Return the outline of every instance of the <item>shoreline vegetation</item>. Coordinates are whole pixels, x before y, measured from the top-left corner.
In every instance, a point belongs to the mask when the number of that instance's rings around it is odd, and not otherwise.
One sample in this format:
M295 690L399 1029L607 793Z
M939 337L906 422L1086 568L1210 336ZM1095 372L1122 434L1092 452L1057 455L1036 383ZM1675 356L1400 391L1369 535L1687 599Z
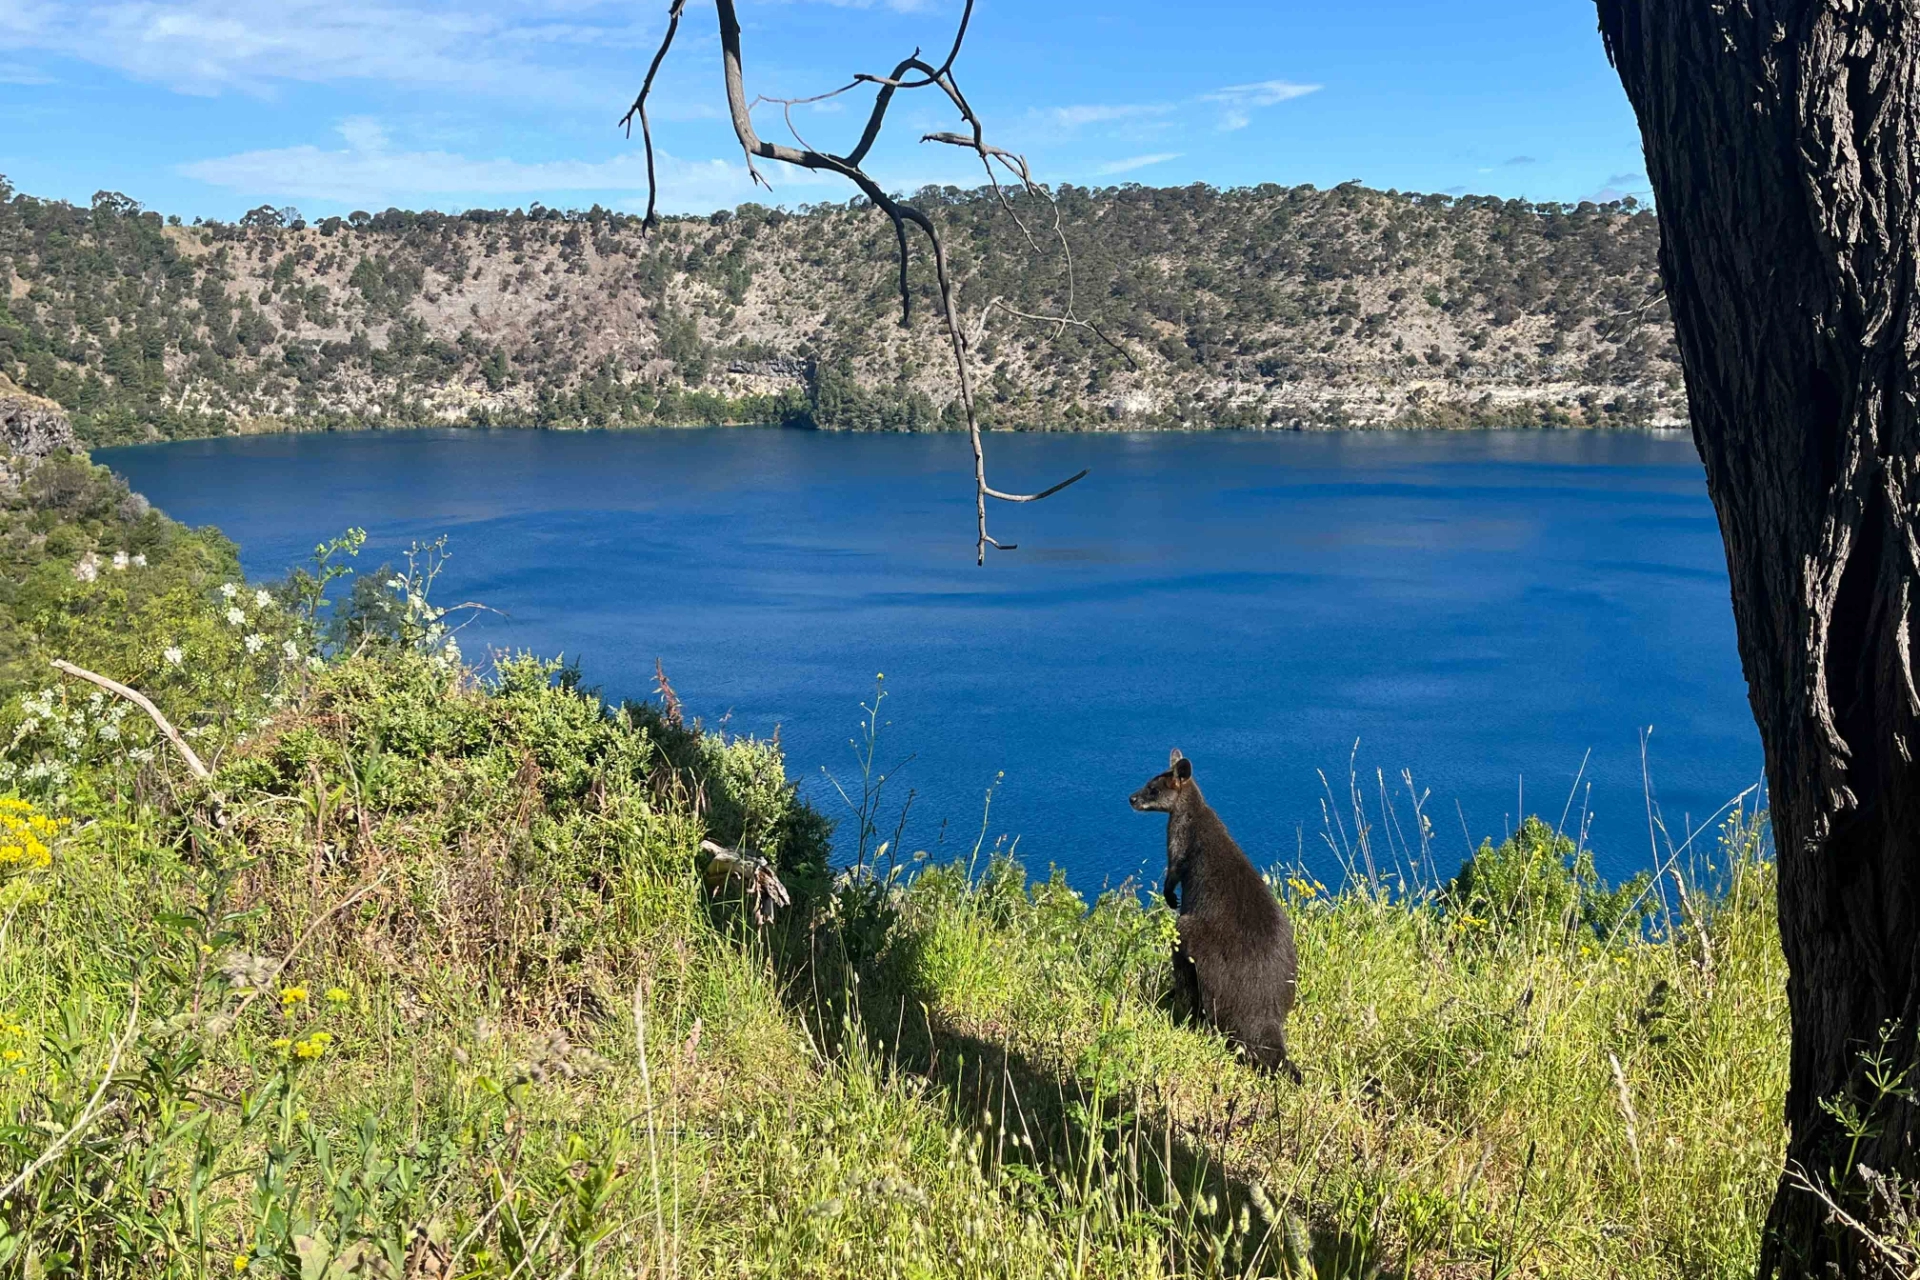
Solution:
M474 668L431 594L438 549L350 577L361 541L350 532L277 584L244 583L231 543L162 518L102 469L59 455L20 467L0 506L0 776L0 1060L0 1273L55 1276L619 1276L1227 1277L1748 1276L1782 1156L1787 1014L1764 813L1737 802L1711 828L1661 848L1659 874L1607 886L1578 839L1535 817L1455 870L1437 863L1423 797L1353 794L1325 834L1349 875L1330 887L1299 867L1273 869L1296 926L1303 979L1291 1033L1304 1084L1253 1073L1215 1036L1174 1026L1165 1008L1171 915L1131 883L1089 902L1057 873L1028 875L989 835L925 852L867 772L832 820L797 799L776 745L687 724L664 677L657 702L609 705L564 667L521 654ZM57 656L149 695L212 770L199 781L138 709L48 669ZM772 913L720 870L760 859L792 898ZM885 718L876 692L860 737L866 757Z
M863 200L780 209L754 205L668 220L649 237L633 216L600 208L360 212L308 222L294 209L257 208L235 223L182 221L105 190L84 207L18 193L0 177L0 376L64 407L86 446L269 430L378 427L388 424L601 427L778 422L830 430L941 431L960 425L952 361L923 262L909 273L917 320L899 324L893 238ZM1576 205L1269 184L1241 189L1061 186L1055 193L1074 256L1077 306L1120 350L1070 326L1058 333L1017 322L992 304L1040 315L1057 311L1066 276L1007 247L1020 239L990 193L943 187L914 195L940 224L962 287L985 427L1022 430L1662 427L1685 423L1684 395L1656 269L1656 215L1630 201Z

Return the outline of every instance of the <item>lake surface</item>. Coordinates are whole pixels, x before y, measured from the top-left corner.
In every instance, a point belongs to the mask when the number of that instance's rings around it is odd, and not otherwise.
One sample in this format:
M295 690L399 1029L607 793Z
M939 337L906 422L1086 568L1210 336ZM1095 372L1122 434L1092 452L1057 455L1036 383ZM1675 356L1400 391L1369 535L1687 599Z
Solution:
M1257 862L1303 859L1327 880L1340 871L1323 838L1324 771L1347 827L1350 760L1375 808L1381 770L1411 839L1402 769L1425 791L1441 870L1530 811L1577 828L1584 807L1603 872L1615 877L1651 862L1640 733L1660 810L1679 832L1758 779L1761 758L1737 660L1722 548L1697 457L1685 436L1573 432L1009 436L989 438L989 474L997 488L1035 489L1089 466L1089 478L1043 504L990 510L993 532L1021 547L974 567L970 455L964 438L725 429L581 434L473 430L258 437L104 450L94 454L178 520L216 524L239 542L249 576L275 577L350 524L369 530L368 568L445 532L453 555L436 595L502 609L461 634L470 659L494 645L567 656L611 696L649 696L658 658L691 711L761 736L780 728L791 771L830 815L846 813L820 771L859 786L850 741L884 671L882 763L895 765L888 810L916 789L904 846L965 851L982 825L982 799L1002 774L986 831L1018 840L1029 866L1059 863L1084 890L1162 868L1164 821L1130 812L1125 797L1181 747L1210 799Z

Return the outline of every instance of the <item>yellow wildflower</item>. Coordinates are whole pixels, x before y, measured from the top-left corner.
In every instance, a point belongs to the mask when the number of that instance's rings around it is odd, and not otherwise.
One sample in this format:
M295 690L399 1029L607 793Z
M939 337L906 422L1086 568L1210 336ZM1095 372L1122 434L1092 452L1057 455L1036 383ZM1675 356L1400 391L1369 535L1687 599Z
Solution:
M277 1051L284 1052L290 1049L292 1045L291 1039L283 1037L278 1038L271 1042L271 1047Z
M281 999L284 1006L292 1006L306 1001L309 995L307 987L296 985L285 988L281 993Z
M248 1255L242 1254L234 1256L233 1263L233 1269L236 1274L242 1273L248 1270L250 1266L250 1259Z
M341 987L336 986L328 989L324 996L330 1004L339 1005L344 1005L351 999L350 994L347 990Z
M309 1061L316 1060L325 1054L333 1038L328 1032L317 1032L295 1045L293 1052L299 1059Z
M15 797L0 797L0 879L31 871L44 870L52 864L49 843L65 823L64 819L52 819L35 811L31 803Z
M20 1061L23 1056L22 1051L15 1049L8 1049L0 1053L0 1062L12 1063Z

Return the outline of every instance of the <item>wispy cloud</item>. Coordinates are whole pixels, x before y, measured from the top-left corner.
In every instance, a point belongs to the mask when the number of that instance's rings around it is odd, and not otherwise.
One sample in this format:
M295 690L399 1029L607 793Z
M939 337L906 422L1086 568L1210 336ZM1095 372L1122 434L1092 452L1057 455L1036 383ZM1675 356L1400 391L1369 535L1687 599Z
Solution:
M1537 158L1527 155L1516 155L1503 162L1504 167L1513 167L1530 166L1538 163Z
M1178 103L1136 103L1132 104L1078 104L1049 108L1041 113L1046 120L1064 130L1077 130L1089 125L1169 115L1178 109Z
M883 8L902 13L917 13L931 11L936 7L928 0L815 0L833 7L859 9Z
M183 93L209 96L234 91L265 96L281 85L369 81L404 86L519 94L535 84L547 102L605 94L581 68L581 51L633 50L637 58L652 48L663 26L665 5L640 12L615 0L205 0L0 0L0 50L80 60ZM947 7L936 0L805 0L837 7L919 13Z
M1246 128L1251 122L1253 109L1275 105L1316 92L1323 86L1280 80L1269 80L1247 84L1229 86L1200 96L1200 101L1219 104L1222 108L1218 126L1221 131L1235 131Z
M1282 80L1269 80L1254 83L1228 86L1181 100L1152 102L1072 104L1039 110L1033 114L1059 133L1074 134L1092 125L1130 123L1135 137L1163 130L1173 117L1199 106L1219 107L1218 127L1223 131L1235 131L1251 125L1253 112L1316 92L1323 86Z
M564 95L576 81L567 56L551 56L547 50L644 44L650 28L617 9L595 18L596 4L544 5L532 12L507 0L483 0L460 6L428 0L85 0L52 4L42 0L0 0L0 50L71 58L116 70L132 78L203 96L236 90L260 95L283 83L323 83L362 80L417 87L524 91L529 82L541 83L543 93Z
M1094 172L1101 176L1111 176L1130 172L1180 158L1183 153L1175 152L1163 152L1136 156L1106 163L1097 167Z
M506 158L479 159L440 149L396 149L384 124L369 117L351 117L336 126L344 147L329 149L308 145L245 152L189 163L179 169L186 176L254 198L297 199L369 206L437 200L467 205L477 198L526 197L552 200L578 193L620 194L645 191L647 178L644 157L631 152L603 161L567 160L524 162ZM691 161L664 154L659 157L662 206L675 211L705 211L756 198L745 166L723 160ZM809 172L776 170L771 176L802 187L823 185L823 179Z

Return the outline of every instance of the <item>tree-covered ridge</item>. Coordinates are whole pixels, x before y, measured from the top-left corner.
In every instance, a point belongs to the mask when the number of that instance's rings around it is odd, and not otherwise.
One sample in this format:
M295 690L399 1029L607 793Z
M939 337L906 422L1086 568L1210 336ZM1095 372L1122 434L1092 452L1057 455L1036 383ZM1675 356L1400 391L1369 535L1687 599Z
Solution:
M860 202L667 220L652 237L628 214L548 210L356 214L308 225L290 210L257 209L238 224L181 225L112 192L83 207L16 194L0 183L0 373L65 405L88 443L272 429L439 423L592 426L806 420L831 429L938 429L958 418L951 358L933 306L930 264L915 258L913 323L901 328L892 229ZM929 189L918 195L942 226L971 321L987 421L1016 428L1404 425L1672 425L1683 413L1677 366L1656 274L1657 221L1631 203L1574 206L1380 192L1347 183L1337 188L1059 188L1060 227L1074 258L1071 306L1125 349L1118 352L1085 329L1019 321L990 304L1051 316L1068 309L1069 282L1045 205L1019 207L1040 255L991 192Z

